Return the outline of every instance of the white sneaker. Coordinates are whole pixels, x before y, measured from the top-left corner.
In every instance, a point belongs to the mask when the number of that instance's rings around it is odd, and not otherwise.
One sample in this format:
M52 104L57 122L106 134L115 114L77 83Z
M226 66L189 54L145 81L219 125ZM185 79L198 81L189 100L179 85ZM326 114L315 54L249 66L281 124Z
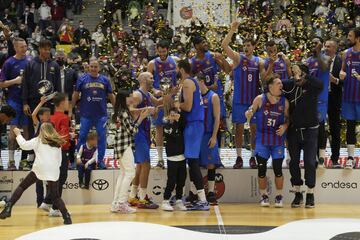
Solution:
M52 205L51 204L41 203L41 206L40 204L39 209L41 209L48 212L50 211Z
M62 215L60 211L61 210L55 210L51 208L50 207L49 216L50 217L62 217Z
M179 211L187 211L187 209L184 205L181 199L178 200L177 199L174 207L174 210Z
M110 211L114 213L117 212L118 204L117 202L113 202L111 206Z
M275 208L283 208L283 199L282 195L279 195L275 197Z
M260 202L260 206L263 207L269 207L270 205L269 197L267 195L263 195L261 200Z
M162 203L161 208L162 210L167 211L174 211L174 209L170 204L169 200L164 200Z
M113 206L112 207L111 211L116 213L129 214L136 213L137 210L133 208L132 208L126 203L117 203Z
M353 159L352 158L348 158L346 162L345 167L347 169L353 169L354 165L353 164Z

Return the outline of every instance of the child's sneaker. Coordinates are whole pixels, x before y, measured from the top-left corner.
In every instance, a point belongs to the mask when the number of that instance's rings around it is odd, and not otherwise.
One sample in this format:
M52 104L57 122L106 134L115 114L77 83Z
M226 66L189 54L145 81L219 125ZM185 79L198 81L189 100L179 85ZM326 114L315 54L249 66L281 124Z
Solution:
M39 209L41 209L48 212L50 211L52 205L51 204L47 204L43 202L42 204L41 202L41 206L40 204Z
M281 195L279 195L275 197L275 208L283 208L283 196Z
M169 200L163 200L162 204L161 205L161 209L165 211L174 211L174 209L170 204Z
M55 210L52 208L50 208L49 215L49 217L62 217L62 215L60 211L61 210Z
M260 206L263 207L268 207L270 206L269 197L266 195L262 195L262 198L260 202Z
M187 211L187 209L183 203L184 202L180 199L176 201L174 208L174 210L179 211Z

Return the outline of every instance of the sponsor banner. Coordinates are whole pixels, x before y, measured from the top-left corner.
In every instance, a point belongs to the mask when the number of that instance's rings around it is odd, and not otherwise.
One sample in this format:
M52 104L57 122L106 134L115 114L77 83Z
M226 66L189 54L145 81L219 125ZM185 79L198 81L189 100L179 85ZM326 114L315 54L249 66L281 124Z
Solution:
M5 172L1 172L0 177L0 197L7 196L8 198L11 196L12 188L14 183L13 176L12 172L4 171Z
M209 22L213 25L218 26L226 25L230 24L230 1L206 0L177 0L173 2L173 21L175 26L177 27L181 25L188 26L190 25L190 21L192 17L197 17L203 22Z

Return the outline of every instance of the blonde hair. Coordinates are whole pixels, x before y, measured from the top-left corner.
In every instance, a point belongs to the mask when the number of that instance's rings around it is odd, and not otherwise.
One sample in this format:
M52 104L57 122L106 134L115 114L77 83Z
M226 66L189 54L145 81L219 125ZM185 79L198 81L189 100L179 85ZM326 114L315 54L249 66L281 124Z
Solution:
M58 148L65 143L65 141L63 137L59 135L51 123L42 123L41 126L39 134L39 138L43 144L45 144L49 145L53 147L58 147Z

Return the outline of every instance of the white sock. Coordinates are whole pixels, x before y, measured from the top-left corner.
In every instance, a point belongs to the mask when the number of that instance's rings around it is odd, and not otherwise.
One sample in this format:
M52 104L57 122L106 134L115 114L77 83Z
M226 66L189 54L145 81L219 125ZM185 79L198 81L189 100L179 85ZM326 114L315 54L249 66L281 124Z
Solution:
M294 186L296 192L300 192L301 188L301 186Z
M201 190L197 190L198 198L199 196L200 201L207 201L206 198L204 189L199 189Z
M286 159L290 159L290 154L288 149L286 149Z
M283 190L281 189L276 189L276 196L282 195L281 196L283 195L282 192L283 194Z
M325 155L326 153L325 149L319 149L319 158L321 158L325 159Z
M14 160L14 152L16 151L12 150L9 150L9 162L13 162Z
M190 190L193 194L197 194L197 190L196 187L192 181L190 184Z
M314 188L309 188L308 186L307 191L308 194L313 194L314 192Z
M255 157L255 153L253 149L251 149L251 157Z
M28 154L27 162L28 161L29 162L33 162L35 158L35 154Z
M354 151L355 145L349 144L347 145L348 157L354 157Z
M241 157L242 155L242 148L236 148L237 157Z
M260 194L261 196L265 195L269 195L267 193L267 190L265 189L260 189Z
M214 192L215 185L215 181L208 181L208 192Z
M157 147L158 159L159 161L163 161L163 146L157 146L156 149Z
M141 200L145 200L147 193L147 188L140 188L139 193L139 199Z
M131 191L129 195L130 198L135 198L137 196L138 190L138 186L136 185L132 185L131 187Z

